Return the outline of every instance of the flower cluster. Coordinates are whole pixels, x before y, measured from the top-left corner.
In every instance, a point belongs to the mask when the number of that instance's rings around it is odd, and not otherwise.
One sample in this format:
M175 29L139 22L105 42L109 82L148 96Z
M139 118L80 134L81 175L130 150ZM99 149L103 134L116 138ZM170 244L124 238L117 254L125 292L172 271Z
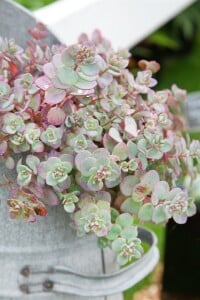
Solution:
M127 51L114 51L109 42L102 37L99 31L95 31L90 39L83 33L76 45L45 47L39 39L44 36L44 28L40 26L31 32L33 39L25 51L11 41L0 39L0 155L8 168L16 170L17 176L8 202L11 217L35 222L37 215L46 216L46 205L62 205L66 212L70 214L78 234L92 233L97 236L101 247L110 246L117 252L119 264L126 264L133 258L139 258L143 252L140 240L137 236L137 228L134 224L134 216L142 222L165 223L172 217L177 223L185 223L188 217L196 212L194 201L183 184L186 175L192 181L198 172L200 164L200 144L197 140L190 143L183 137L182 132L185 128L182 112L186 93L174 85L171 90L154 90L157 82L153 74L159 70L159 64L153 61L149 62L144 60L139 63L141 70L134 75L127 69L129 55Z

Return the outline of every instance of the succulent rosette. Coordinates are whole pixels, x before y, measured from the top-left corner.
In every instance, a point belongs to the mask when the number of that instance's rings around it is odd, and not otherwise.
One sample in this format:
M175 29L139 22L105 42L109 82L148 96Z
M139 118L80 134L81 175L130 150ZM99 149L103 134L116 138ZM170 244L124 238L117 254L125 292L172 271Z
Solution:
M54 187L55 186L68 182L69 178L69 174L72 169L72 165L70 157L68 154L64 154L59 157L50 157L45 161L41 162L38 167L38 174L39 178L43 179L47 185Z
M78 153L75 159L75 163L77 168L80 172L79 183L82 186L87 190L94 191L101 191L104 186L104 182L106 187L111 188L118 185L120 181L121 175L120 167L108 156L110 156L108 151L104 149L98 149L92 153L86 150Z
M0 112L12 111L11 110L13 109L14 105L13 106L14 95L11 94L11 89L8 83L4 82L5 81L0 81Z
M188 187L193 185L200 169L200 142L186 140L180 129L186 129L183 113L186 92L174 85L172 89L160 90L156 89L157 80L152 76L160 69L159 63L143 60L139 62L140 71L132 73L127 68L129 55L129 51L115 51L108 41L104 39L99 31L95 31L90 39L85 33L79 38L79 42L70 46L58 45L49 47L39 39L46 36L44 30L39 27L31 31L33 38L25 50L16 45L13 40L0 39L0 155L8 168L17 171L16 181L9 181L10 197L8 201L11 218L25 219L31 222L36 221L37 216L47 216L47 205L62 205L64 210L69 214L79 235L90 233L97 235L100 248L109 246L117 253L119 263L123 265L136 258L140 258L143 253L142 246L135 223L135 219L142 223L148 222L165 224L170 218L181 224L196 212L196 208L193 195Z

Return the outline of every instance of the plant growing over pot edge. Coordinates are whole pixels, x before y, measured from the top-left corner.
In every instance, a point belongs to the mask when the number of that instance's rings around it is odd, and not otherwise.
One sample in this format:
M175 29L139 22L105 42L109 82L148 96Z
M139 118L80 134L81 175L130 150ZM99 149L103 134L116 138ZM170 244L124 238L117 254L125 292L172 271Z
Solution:
M47 34L43 25L39 23L36 28L29 31L33 38L29 42L27 49L23 50L11 40L0 39L1 60L0 65L0 154L7 167L16 170L17 174L16 182L6 178L2 184L10 186L10 197L8 201L11 218L33 222L40 216L47 216L46 205L62 205L70 215L77 232L81 236L87 233L92 233L99 237L99 247L111 246L118 255L118 261L122 266L134 258L140 258L143 252L141 242L137 235L137 227L134 222L134 217L142 223L150 221L156 223L166 223L171 217L178 223L185 223L188 217L196 213L194 201L183 184L185 176L189 174L191 183L199 169L200 142L196 141L189 142L181 132L186 129L182 114L186 93L175 85L170 90L154 91L157 81L151 76L161 68L155 61L140 61L139 66L142 70L134 76L127 69L129 54L126 50L115 52L108 41L103 38L100 32L96 30L90 40L85 34L81 35L77 44L68 46L60 45L49 47L40 42Z

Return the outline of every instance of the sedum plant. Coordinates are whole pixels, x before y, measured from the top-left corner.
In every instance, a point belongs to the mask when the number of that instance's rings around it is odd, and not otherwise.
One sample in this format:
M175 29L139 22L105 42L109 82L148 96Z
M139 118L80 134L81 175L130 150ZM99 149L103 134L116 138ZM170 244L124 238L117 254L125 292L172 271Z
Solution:
M186 96L185 92L175 85L170 89L160 91L156 89L157 80L152 76L160 69L159 64L153 61L140 61L141 70L134 75L128 70L129 54L126 50L114 51L108 41L103 38L100 32L96 30L90 40L86 34L81 35L77 44L68 46L56 45L49 47L41 40L47 36L43 24L38 24L36 28L30 31L32 38L26 49L22 49L12 40L0 39L0 155L9 169L13 169L17 172L16 180L5 179L10 191L8 202L11 218L24 219L30 222L35 222L38 216L46 216L48 205L61 205L70 216L79 236L89 233L96 234L100 248L110 246L117 253L119 263L123 265L136 258L140 258L143 252L141 241L138 236L136 223L152 222L165 224L171 217L179 224L185 223L188 217L196 213L196 207L189 191L183 184L187 176L187 187L193 183L200 166L200 142L191 141L181 133L186 129L182 113Z

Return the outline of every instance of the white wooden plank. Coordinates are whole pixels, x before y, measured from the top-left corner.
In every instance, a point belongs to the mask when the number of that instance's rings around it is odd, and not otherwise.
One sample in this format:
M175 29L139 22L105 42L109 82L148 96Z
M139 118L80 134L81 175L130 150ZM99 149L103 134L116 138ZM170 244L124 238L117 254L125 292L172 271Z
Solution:
M149 34L158 28L170 19L176 15L182 10L195 1L195 0L127 0L61 0L55 3L35 12L35 16L48 25L53 32L65 43L74 43L81 32L91 33L95 28L99 28L107 38L111 40L114 48L130 47L134 45Z

